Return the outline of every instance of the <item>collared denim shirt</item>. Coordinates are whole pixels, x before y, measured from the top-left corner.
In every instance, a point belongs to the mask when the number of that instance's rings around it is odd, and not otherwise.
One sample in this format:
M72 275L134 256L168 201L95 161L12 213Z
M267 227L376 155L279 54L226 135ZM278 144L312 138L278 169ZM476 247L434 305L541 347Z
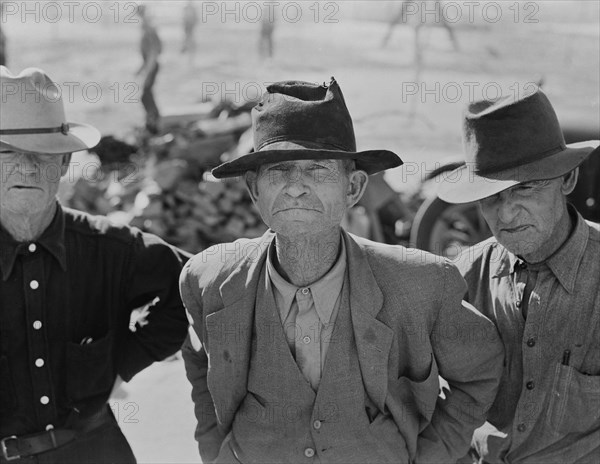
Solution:
M518 258L492 238L464 251L456 263L468 284L467 300L497 325L502 338L506 354L504 372L497 396L488 416L487 431L475 435L474 446L480 450L487 448L486 462L535 463L575 463L600 462L600 225L583 220L582 216L570 208L575 227L570 236L560 249L541 265L536 266L537 278L527 302L520 302L523 295L523 273L527 271ZM526 320L521 310L526 305L528 309Z

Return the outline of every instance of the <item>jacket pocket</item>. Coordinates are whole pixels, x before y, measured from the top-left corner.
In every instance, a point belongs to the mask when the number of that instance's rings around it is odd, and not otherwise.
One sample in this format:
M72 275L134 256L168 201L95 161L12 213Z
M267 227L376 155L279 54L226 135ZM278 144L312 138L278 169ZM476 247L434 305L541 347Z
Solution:
M401 404L401 410L407 423L412 423L415 430L419 433L425 428L430 421L434 411L439 391L439 381L437 364L432 354L428 373L416 380L407 376L402 376L395 380L390 382L389 389L389 393L392 397L390 401Z
M7 356L3 355L0 358L0 413L4 414L8 414L14 411L17 405L16 400L16 394Z
M66 363L67 373L66 380L67 396L74 406L83 401L102 394L109 394L115 379L113 356L113 334L110 333L99 340L86 344L67 343L66 350Z
M561 364L557 364L550 393L547 411L547 425L556 433L563 435L568 433L587 432L600 421L600 376L589 376L581 373L572 367Z

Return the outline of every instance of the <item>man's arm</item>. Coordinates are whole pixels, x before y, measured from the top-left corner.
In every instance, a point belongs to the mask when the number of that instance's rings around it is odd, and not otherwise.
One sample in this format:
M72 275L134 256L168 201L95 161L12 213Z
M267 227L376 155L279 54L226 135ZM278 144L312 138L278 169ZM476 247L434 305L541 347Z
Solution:
M461 299L467 287L455 266L444 263L444 284L439 303L439 312L431 334L434 356L438 365L440 375L448 382L450 391L445 391L445 399L439 397L430 425L420 434L418 441L416 463L437 463L454 462L465 454L469 448L473 431L483 423L495 397L502 372L504 356L503 347L494 324Z
M202 302L200 297L196 297L194 290L198 290L198 279L190 268L191 260L183 269L180 279L180 292L191 324L188 331L188 336L183 346L182 351L186 371L186 375L192 386L192 397L197 424L195 435L198 445L199 452L203 462L209 463L218 456L221 444L226 436L218 429L214 403L207 384L208 364L208 358L202 340L204 339Z
M151 234L142 233L137 231L130 247L129 268L129 277L123 285L125 311L118 316L122 318L119 325L119 348L118 375L127 382L137 373L154 362L159 361L177 352L185 339L188 323L179 293L178 278L185 259L185 253L180 252L157 237ZM133 331L130 327L130 321L132 310L147 306L147 312L144 317L144 322L137 325Z

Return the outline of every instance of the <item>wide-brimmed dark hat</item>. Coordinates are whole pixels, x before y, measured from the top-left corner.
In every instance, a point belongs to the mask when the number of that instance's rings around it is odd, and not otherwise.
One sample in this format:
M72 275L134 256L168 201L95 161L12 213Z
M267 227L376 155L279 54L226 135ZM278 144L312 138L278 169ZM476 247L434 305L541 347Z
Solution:
M241 176L247 171L257 169L260 165L281 161L311 159L352 159L356 161L356 167L370 174L401 165L402 161L395 153L385 150L370 150L357 152L353 124L341 90L336 80L332 77L329 85L319 85L298 81L283 81L268 86L267 91L252 112L255 151L228 162L224 163L212 170L212 174L218 178Z
M0 148L18 151L48 154L59 154L75 152L92 148L100 141L100 132L90 125L71 122L67 121L60 89L43 70L35 68L27 68L15 77L5 66L0 66L1 103L0 108Z
M492 101L480 101L469 104L463 119L463 134L466 164L443 177L438 194L442 200L452 203L466 203L482 199L500 192L522 182L555 178L565 174L576 168L593 152L598 150L599 141L592 141L566 145L556 114L550 102L544 93L539 89L519 99L511 96Z

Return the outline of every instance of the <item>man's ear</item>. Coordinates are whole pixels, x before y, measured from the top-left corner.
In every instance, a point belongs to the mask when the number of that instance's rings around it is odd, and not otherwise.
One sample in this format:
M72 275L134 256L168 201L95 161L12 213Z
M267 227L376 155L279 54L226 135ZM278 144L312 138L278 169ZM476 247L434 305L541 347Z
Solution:
M256 203L258 197L258 193L257 184L258 175L256 171L247 171L244 176L245 183L250 196L253 202Z
M350 173L349 177L349 181L347 193L347 208L350 208L356 204L360 200L364 193L368 182L368 175L365 171L359 170L355 170Z
M63 158L61 168L61 177L65 175L66 175L67 171L68 171L68 167L70 163L72 155L72 153L69 153L64 155L63 154Z
M564 195L568 195L572 193L577 183L579 170L579 166L562 177L561 191Z

